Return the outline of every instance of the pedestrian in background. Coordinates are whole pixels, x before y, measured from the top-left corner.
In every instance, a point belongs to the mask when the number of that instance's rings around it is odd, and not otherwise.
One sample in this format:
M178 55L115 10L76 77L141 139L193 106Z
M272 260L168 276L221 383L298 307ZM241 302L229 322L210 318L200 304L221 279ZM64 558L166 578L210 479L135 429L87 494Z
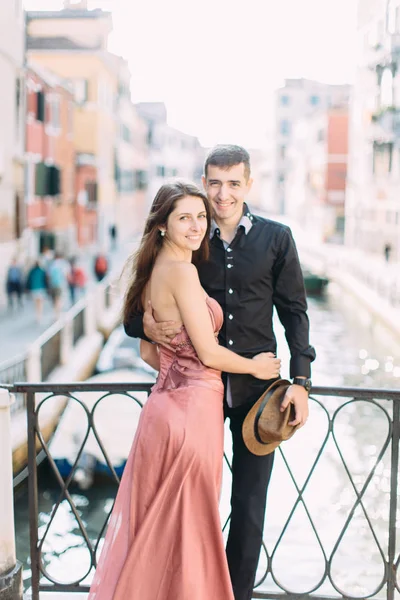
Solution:
M71 304L73 305L76 301L77 291L80 292L84 290L87 278L84 270L82 266L78 264L76 257L72 257L69 261L70 265L70 269L67 276L68 285L69 287Z
M390 243L386 243L384 247L384 254L386 262L389 262L390 258L390 256L392 248Z
M26 288L28 292L33 298L35 310L35 318L37 323L41 324L42 320L44 300L47 289L47 277L46 272L40 265L39 261L36 261L30 270L27 277Z
M111 246L112 250L115 250L117 246L117 228L115 224L114 224L110 226L110 230Z
M67 277L69 270L68 264L60 253L56 253L54 260L49 265L47 273L48 281L48 289L50 297L51 298L54 310L55 318L59 318L61 312L64 292L67 282Z
M8 299L8 306L10 310L13 310L14 304L14 296L16 296L18 303L19 307L23 306L22 300L23 286L23 274L22 269L18 263L17 259L13 258L7 272L6 283L6 291Z
M109 267L107 258L104 253L101 252L96 255L94 265L94 272L97 279L97 281L101 281L106 275L108 271L108 267Z

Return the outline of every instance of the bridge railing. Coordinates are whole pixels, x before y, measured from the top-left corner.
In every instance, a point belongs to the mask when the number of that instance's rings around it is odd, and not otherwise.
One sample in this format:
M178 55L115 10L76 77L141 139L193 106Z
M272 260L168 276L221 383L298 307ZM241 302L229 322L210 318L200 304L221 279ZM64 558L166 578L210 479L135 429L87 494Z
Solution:
M400 411L400 390L381 390L317 387L312 389L310 418L306 426L278 449L268 497L265 532L254 593L255 598L300 598L309 600L335 598L385 598L392 600L400 594L399 541L398 523ZM105 502L104 520L99 528L95 526L74 486L74 476L89 448L97 447L97 458L115 485L114 497L119 483L119 476L110 454L112 447L105 444L104 432L110 440L111 413L116 420L120 411L124 421L132 423L131 440L142 407L150 390L150 384L88 383L76 384L16 384L7 388L11 393L25 394L28 419L30 552L32 575L32 600L38 600L40 591L84 592L89 589L112 506L112 498ZM46 403L59 396L67 397L68 407L78 407L81 418L73 420L81 426L69 475L62 476L51 446L46 443L40 428L40 414ZM38 451L45 452L56 487L51 508L45 513L39 504L40 472L35 465ZM221 510L224 533L229 529L230 448L227 441ZM62 524L58 535L53 531Z

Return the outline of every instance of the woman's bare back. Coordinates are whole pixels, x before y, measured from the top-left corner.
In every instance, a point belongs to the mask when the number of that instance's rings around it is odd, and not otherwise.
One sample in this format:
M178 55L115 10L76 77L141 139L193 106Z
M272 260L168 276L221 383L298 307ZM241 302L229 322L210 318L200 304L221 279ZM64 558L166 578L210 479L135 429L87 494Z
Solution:
M181 325L183 324L180 312L172 292L174 283L174 279L173 268L178 262L165 259L158 259L153 269L152 274L146 287L144 301L144 307L150 299L153 309L154 318L159 322L164 321L174 321Z

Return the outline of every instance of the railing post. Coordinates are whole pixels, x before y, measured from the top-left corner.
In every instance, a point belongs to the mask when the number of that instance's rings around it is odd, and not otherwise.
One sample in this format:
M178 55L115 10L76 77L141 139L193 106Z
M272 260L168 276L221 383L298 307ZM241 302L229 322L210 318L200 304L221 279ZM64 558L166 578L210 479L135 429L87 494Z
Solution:
M106 297L105 299L106 294L105 287L101 283L97 286L95 294L96 294L95 298L96 320L96 324L99 323L106 307Z
M64 324L61 330L61 337L60 360L61 364L63 365L67 364L73 347L73 321L69 318L64 319Z
M10 407L15 398L5 389L0 389L0 600L22 600L23 595L22 580L22 565L16 559L13 499L13 483L12 460L11 427Z
M27 382L42 382L41 354L41 347L37 345L32 345L28 352L26 363L26 376Z
M391 469L390 492L389 530L388 551L388 560L389 566L387 596L387 600L394 600L395 596L396 580L396 572L395 568L396 558L396 537L397 515L397 499L399 475L399 455L400 433L400 401L393 400L393 423L391 453Z
M96 303L94 295L91 291L87 295L86 304L84 310L84 335L89 336L96 332Z

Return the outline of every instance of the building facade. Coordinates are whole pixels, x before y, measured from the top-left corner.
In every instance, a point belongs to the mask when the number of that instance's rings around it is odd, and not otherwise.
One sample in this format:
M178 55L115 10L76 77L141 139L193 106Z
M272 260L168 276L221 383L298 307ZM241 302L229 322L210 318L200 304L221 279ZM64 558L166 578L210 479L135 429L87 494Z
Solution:
M119 76L117 100L117 133L115 153L115 163L118 197L115 215L115 222L118 238L122 240L127 239L142 231L144 222L147 215L147 202L146 198L149 176L148 127L146 121L140 117L135 106L133 105L131 95L131 77L127 63L122 59L118 59L119 67Z
M32 64L28 64L26 71L26 97L27 101L25 169L26 173L25 199L27 227L31 235L31 257L37 255L47 248L70 255L75 253L77 246L77 237L75 213L75 159L73 121L74 104L72 91L57 77Z
M74 92L75 107L74 112L74 135L76 155L76 179L78 238L81 244L90 243L95 236L100 245L108 245L110 226L114 224L117 199L117 188L115 168L115 142L117 133L116 104L118 84L118 70L115 59L107 50L108 37L112 29L112 21L110 13L99 10L88 10L85 1L75 4L67 1L63 10L31 12L27 13L27 53L29 60L56 74L71 85ZM94 236L93 227L98 228Z
M349 172L347 189L345 241L347 245L371 252L384 254L385 247L389 247L391 258L400 258L400 198L399 194L400 174L400 0L370 0L366 3L359 3L358 18L358 61L351 107Z
M2 92L0 96L0 230L0 248L2 259L0 267L0 303L4 303L4 285L7 268L10 262L11 258L23 251L23 238L25 226L24 217L24 169L23 165L24 143L24 108L25 104L24 91L24 15L22 7L22 0L16 0L12 2L5 2L1 9L2 15L0 22L0 76Z
M287 156L288 165L286 187L286 214L306 231L308 238L318 242L330 242L343 243L344 235L345 207L348 153L348 105L318 111L297 122L294 128L291 142L288 147Z
M200 144L198 138L182 132L168 125L166 109L164 103L140 103L136 105L139 115L146 120L148 127L149 161L149 184L147 198L147 210L150 206L152 201L161 185L171 178L183 178L192 181L201 186L201 180L205 155L205 151Z
M274 130L272 134L273 146L272 166L273 194L269 210L278 214L286 214L286 185L288 174L288 164L287 151L291 140L296 122L309 116L315 112L339 105L340 106L348 102L350 90L349 85L331 85L305 79L286 79L284 85L275 92L275 107Z

